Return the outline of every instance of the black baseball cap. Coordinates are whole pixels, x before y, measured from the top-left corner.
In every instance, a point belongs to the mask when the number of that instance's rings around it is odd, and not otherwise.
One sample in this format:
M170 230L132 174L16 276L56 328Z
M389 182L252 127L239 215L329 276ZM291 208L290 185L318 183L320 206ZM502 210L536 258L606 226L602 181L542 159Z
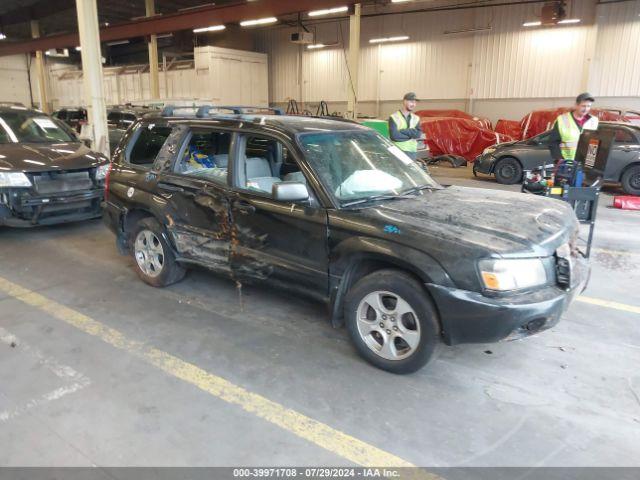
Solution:
M576 104L586 101L595 102L595 98L589 93L585 92L577 96L576 100Z
M404 95L403 100L416 101L418 100L416 94L413 92L409 92Z

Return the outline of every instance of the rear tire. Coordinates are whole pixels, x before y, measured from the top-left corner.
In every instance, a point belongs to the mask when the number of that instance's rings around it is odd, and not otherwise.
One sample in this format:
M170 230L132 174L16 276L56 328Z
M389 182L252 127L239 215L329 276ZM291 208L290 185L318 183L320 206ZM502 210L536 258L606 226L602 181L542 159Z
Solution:
M625 193L632 195L640 196L640 165L636 165L627 169L622 175L621 180L622 187Z
M360 355L375 366L393 373L402 374L415 372L428 363L440 345L440 327L435 307L421 284L409 275L397 270L380 270L362 278L350 289L345 300L345 318L350 337Z
M138 221L134 229L131 239L131 251L133 256L136 273L146 283L155 287L165 287L183 279L187 271L175 261L175 257L164 237L164 231L161 225L153 218L147 217Z
M517 159L510 157L499 160L496 164L494 170L494 174L497 182L501 184L512 185L522 181L523 170L520 163Z

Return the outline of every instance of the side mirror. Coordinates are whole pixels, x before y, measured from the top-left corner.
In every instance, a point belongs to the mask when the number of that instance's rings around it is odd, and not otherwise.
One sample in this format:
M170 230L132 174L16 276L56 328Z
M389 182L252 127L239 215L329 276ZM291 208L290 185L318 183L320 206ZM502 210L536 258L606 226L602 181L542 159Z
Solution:
M309 192L305 183L297 182L280 182L274 184L272 188L272 195L275 200L286 202L297 202L304 201L309 199Z

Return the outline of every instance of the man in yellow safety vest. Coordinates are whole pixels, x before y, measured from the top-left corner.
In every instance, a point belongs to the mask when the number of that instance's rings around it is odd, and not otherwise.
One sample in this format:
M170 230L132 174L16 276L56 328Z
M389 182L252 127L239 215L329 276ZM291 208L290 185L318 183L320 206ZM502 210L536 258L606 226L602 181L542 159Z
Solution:
M422 135L422 131L419 124L420 118L412 112L416 109L417 99L415 93L411 92L404 95L401 109L391 115L388 120L389 126L390 137L397 147L410 157L415 160L417 156L418 142Z
M588 93L582 93L576 99L576 104L572 111L563 114L557 117L551 132L549 143L549 147L553 158L556 163L563 162L567 165L572 165L575 157L580 136L584 129L591 130L597 130L598 126L598 118L589 114L594 100L593 96Z

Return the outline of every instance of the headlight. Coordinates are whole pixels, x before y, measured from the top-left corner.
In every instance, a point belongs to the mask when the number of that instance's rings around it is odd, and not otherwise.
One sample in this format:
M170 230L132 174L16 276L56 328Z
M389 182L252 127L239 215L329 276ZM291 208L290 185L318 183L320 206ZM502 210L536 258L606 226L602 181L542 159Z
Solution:
M483 150L483 154L489 154L493 153L496 149L495 147L488 147Z
M31 182L25 174L20 172L0 172L0 188L4 187L23 188L28 188L32 186Z
M95 178L99 181L105 179L110 166L110 163L106 163L106 164L99 166L96 170Z
M479 262L479 266L481 277L485 287L490 290L499 291L505 291L529 288L547 283L547 277L543 261L537 258L535 259L507 259L483 260Z

